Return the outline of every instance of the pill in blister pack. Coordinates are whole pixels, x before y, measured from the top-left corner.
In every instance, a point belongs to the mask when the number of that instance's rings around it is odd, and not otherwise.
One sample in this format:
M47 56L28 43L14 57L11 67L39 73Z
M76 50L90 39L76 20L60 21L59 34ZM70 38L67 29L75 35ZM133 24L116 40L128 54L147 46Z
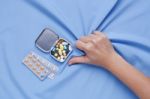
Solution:
M54 75L48 78L53 79L55 77L56 73L58 70L57 66L51 63L47 60L33 52L31 52L23 59L23 63L37 76L40 80L44 80L48 75ZM56 69L53 69L54 68Z
M53 79L54 79L58 71L58 67L52 63L45 59L39 56L37 57L39 57L39 61L43 64L45 65L45 66L49 71L49 73L48 78Z

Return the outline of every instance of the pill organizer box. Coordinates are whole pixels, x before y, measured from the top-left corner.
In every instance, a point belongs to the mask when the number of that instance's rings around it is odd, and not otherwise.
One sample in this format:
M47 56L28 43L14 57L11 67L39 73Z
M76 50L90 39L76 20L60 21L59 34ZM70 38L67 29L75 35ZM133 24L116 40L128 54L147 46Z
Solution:
M52 57L56 59L57 61L64 62L65 60L69 55L72 51L72 47L71 47L70 43L69 43L65 40L61 38L62 39L57 40L55 44L54 45L53 47L52 45L51 52L50 53Z
M35 43L36 47L40 49L42 51L46 53L49 53L53 58L59 62L64 62L73 50L71 45L68 41L63 38L60 38L59 35L58 35L52 30L48 28L45 28L40 34L36 40Z

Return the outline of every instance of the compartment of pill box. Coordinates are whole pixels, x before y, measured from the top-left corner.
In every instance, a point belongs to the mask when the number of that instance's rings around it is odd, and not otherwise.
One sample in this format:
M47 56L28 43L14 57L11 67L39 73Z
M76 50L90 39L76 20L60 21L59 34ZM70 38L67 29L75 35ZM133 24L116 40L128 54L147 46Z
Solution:
M56 59L56 60L60 62L64 62L69 55L72 51L72 49L71 44L67 41L61 38L59 39L55 42L54 46L52 46L51 51L50 53L52 57Z

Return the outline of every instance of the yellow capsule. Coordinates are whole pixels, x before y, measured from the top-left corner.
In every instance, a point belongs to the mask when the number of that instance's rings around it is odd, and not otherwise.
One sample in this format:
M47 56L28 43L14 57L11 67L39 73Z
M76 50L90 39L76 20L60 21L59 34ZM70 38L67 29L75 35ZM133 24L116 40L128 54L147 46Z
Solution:
M42 67L41 66L40 71L43 71L44 69L44 67Z
M59 50L57 47L56 50Z
M40 63L37 63L36 66L39 67L40 67Z
M66 56L66 53L63 53L64 56Z
M62 58L59 57L56 59L60 60Z
M64 49L63 51L63 55L66 55L66 51Z
M59 55L62 55L62 51L59 49L58 51Z
M59 55L56 53L53 55L56 57Z
M60 44L60 49L63 50L64 48L62 44Z

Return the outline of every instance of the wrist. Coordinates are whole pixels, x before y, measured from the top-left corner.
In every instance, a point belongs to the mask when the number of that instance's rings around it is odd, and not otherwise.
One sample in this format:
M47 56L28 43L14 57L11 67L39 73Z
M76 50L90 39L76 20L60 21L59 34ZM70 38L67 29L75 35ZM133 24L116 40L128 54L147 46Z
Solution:
M106 69L110 71L115 67L116 67L117 63L121 61L122 61L122 60L121 56L117 53L113 53L108 59L108 61L105 67L106 67Z

